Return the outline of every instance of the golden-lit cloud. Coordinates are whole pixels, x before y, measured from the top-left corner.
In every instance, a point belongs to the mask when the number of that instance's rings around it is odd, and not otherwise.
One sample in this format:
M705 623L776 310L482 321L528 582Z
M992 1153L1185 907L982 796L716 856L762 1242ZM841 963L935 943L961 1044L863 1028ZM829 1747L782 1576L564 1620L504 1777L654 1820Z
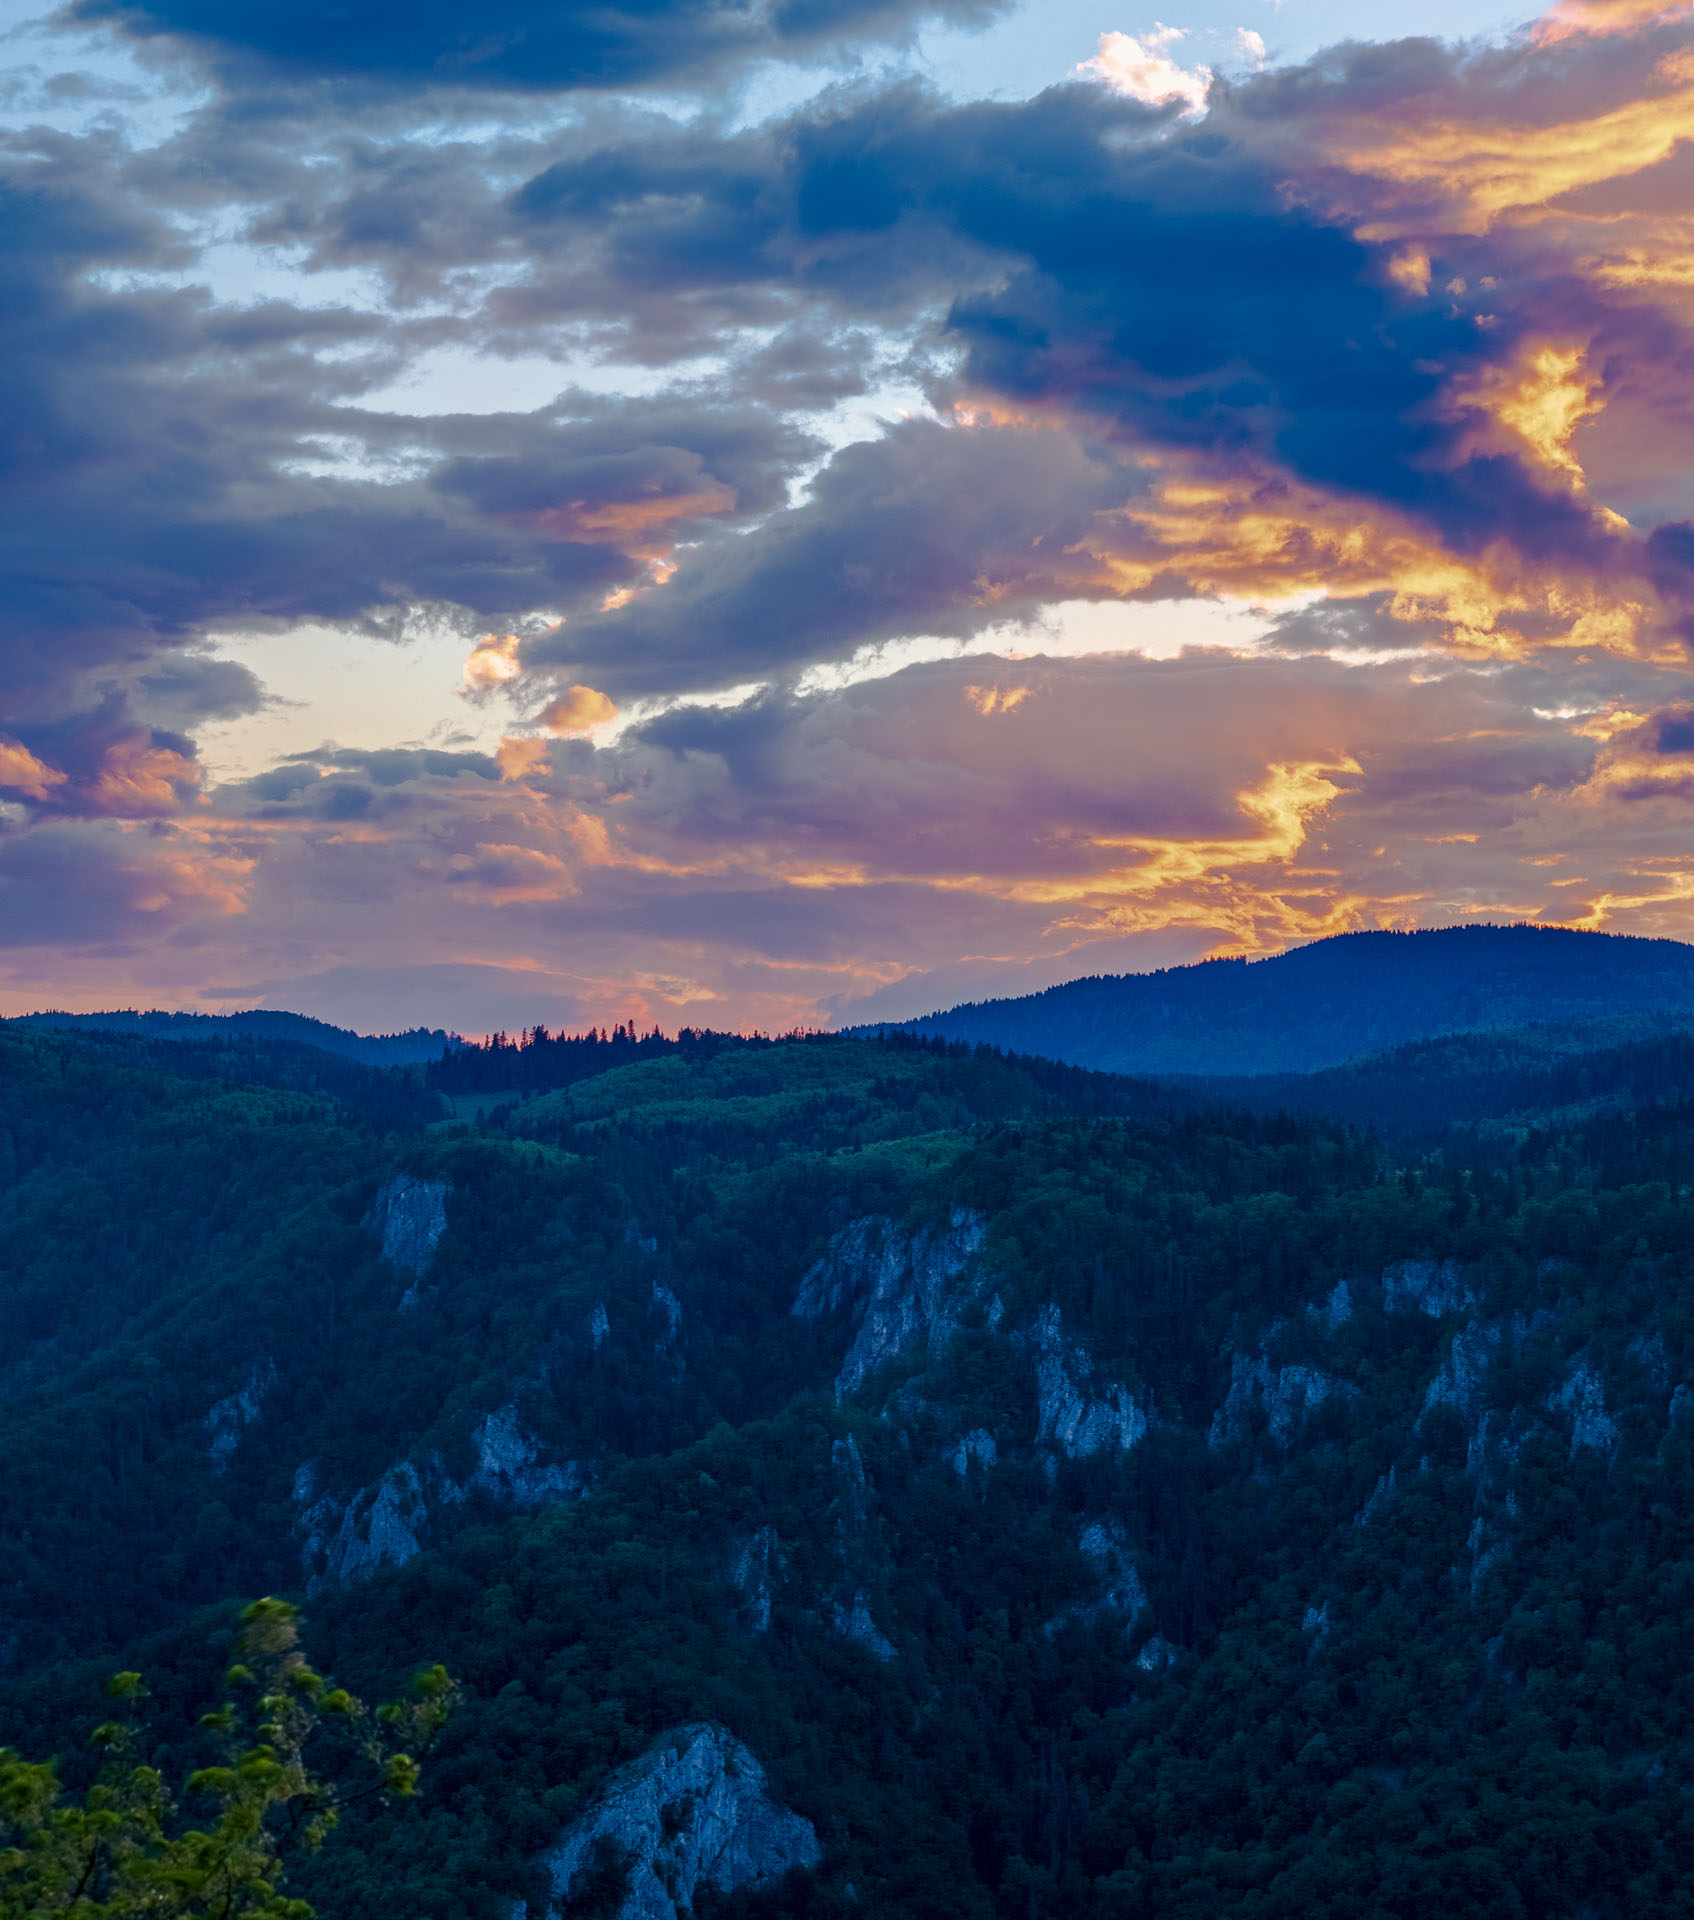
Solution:
M1329 133L1331 159L1352 175L1417 190L1422 201L1437 206L1446 232L1481 235L1500 219L1533 217L1559 197L1644 171L1667 159L1694 131L1694 50L1680 49L1658 61L1645 92L1602 111L1543 121L1524 118L1362 117L1341 121ZM1385 212L1365 223L1366 234L1388 239L1396 228L1395 216Z
M1553 45L1564 40L1629 32L1664 21L1694 16L1694 6L1683 0L1627 0L1557 0L1533 27L1533 40L1539 45Z
M545 739L508 737L499 742L495 757L502 779L509 782L520 782L537 776L545 772L550 762L549 746Z
M1033 696L1034 690L1027 686L1002 687L998 686L970 685L963 689L966 700L977 712L985 717L1013 712L1024 702Z
M580 499L528 513L523 519L555 539L616 547L638 559L663 562L673 550L679 524L732 513L738 504L735 489L709 478L690 491L656 492L628 500L595 501Z
M617 719L617 706L603 693L589 686L572 685L547 705L536 718L536 723L554 736L585 734Z
M518 678L522 671L519 656L521 637L512 633L489 633L482 636L464 662L462 673L462 690L469 694L480 694L492 691Z
M201 772L197 764L172 747L161 745L144 736L120 739L108 749L86 799L93 810L123 818L138 818L175 813L199 786Z
M1455 406L1480 406L1515 435L1541 466L1584 486L1586 476L1570 445L1578 426L1602 410L1602 380L1588 368L1585 344L1531 343L1507 366L1493 368L1482 386L1454 395Z
M38 801L47 799L55 788L62 786L67 778L65 773L45 763L17 742L0 736L0 789Z

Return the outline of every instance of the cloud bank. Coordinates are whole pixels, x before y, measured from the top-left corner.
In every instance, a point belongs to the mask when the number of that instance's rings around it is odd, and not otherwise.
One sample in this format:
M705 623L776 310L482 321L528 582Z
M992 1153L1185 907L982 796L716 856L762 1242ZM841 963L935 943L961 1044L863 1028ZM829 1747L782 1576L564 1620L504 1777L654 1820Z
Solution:
M1693 927L1694 478L1688 457L1694 340L1694 26L1686 8L1565 0L1504 45L1346 44L1302 66L1209 72L1174 36L1110 34L1075 78L1024 101L947 100L882 60L762 120L733 106L756 63L897 46L925 14L887 5L524 10L458 14L82 3L63 18L68 49L96 31L193 83L166 124L18 122L2 137L6 583L0 642L0 1002L221 1004L251 996L358 1020L376 981L434 983L440 1018L481 1029L531 994L537 1017L792 1023L907 1010L1105 968L1275 947L1354 926L1522 917L1669 934ZM269 698L218 636L258 634L280 662L306 622L340 629L402 670L420 622L461 635L464 668L428 741L397 741L325 697L324 735L264 767L209 774L203 742ZM440 358L558 369L541 405L407 407L408 380ZM1246 639L1153 658L1145 611L1215 602L1263 609Z

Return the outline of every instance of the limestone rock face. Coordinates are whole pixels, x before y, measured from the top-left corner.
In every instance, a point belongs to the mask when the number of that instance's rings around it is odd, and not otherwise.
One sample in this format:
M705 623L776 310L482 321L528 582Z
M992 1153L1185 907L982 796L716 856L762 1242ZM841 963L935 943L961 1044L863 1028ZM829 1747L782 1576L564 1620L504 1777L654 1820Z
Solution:
M1044 1631L1050 1637L1066 1624L1086 1624L1103 1616L1116 1617L1127 1632L1148 1608L1148 1597L1130 1551L1127 1535L1121 1523L1111 1518L1091 1522L1082 1532L1078 1545L1095 1570L1101 1589L1099 1600L1074 1604L1046 1623Z
M274 1361L254 1362L246 1382L239 1390L216 1403L205 1416L205 1425L209 1436L208 1449L214 1472L222 1472L235 1452L244 1431L259 1417L264 1399L278 1378Z
M728 1571L730 1582L741 1597L740 1619L745 1629L756 1635L769 1630L776 1586L786 1568L786 1558L775 1530L766 1525L736 1544L731 1552Z
M868 1216L834 1235L825 1254L803 1277L792 1311L802 1318L820 1318L853 1307L862 1313L856 1334L835 1382L838 1396L854 1392L875 1369L921 1341L934 1351L949 1339L967 1299L958 1284L983 1242L986 1222L979 1213L955 1207L946 1230L901 1236L885 1216Z
M1568 1414L1572 1422L1571 1454L1583 1446L1607 1452L1617 1443L1620 1433L1618 1423L1607 1410L1603 1382L1589 1358L1580 1357L1566 1379L1550 1398L1549 1405Z
M516 1508L528 1509L583 1493L592 1476L575 1461L543 1462L537 1442L523 1431L515 1405L488 1415L476 1430L477 1465L462 1483L451 1478L439 1454L398 1462L375 1483L348 1496L318 1495L316 1469L303 1466L295 1478L294 1499L300 1508L301 1556L308 1592L364 1578L383 1565L402 1565L420 1551L422 1533L452 1519L476 1490Z
M1390 1265L1383 1273L1384 1306L1388 1312L1418 1312L1438 1318L1473 1304L1474 1295L1465 1279L1463 1267L1457 1260L1450 1258L1439 1262L1432 1260L1405 1260Z
M1060 1447L1074 1459L1113 1449L1132 1450L1146 1434L1147 1416L1122 1384L1095 1385L1089 1356L1074 1342L1066 1340L1059 1308L1051 1303L1038 1315L1033 1331L1038 1402L1037 1440Z
M301 1520L306 1533L301 1555L309 1594L333 1583L347 1583L368 1575L384 1564L402 1565L420 1550L418 1534L430 1515L422 1477L413 1462L404 1461L389 1469L377 1484L342 1502L328 1495L309 1505ZM296 1481L297 1490L312 1486L303 1469Z
M952 1454L952 1463L955 1473L962 1479L968 1478L972 1466L985 1470L994 1467L998 1458L998 1446L994 1434L986 1429L976 1428L966 1433L959 1441Z
M1354 1389L1313 1367L1305 1365L1276 1366L1261 1355L1238 1355L1232 1360L1231 1379L1224 1401L1215 1414L1207 1438L1214 1448L1243 1435L1255 1397L1262 1401L1270 1436L1278 1446L1288 1447L1308 1411L1332 1395L1350 1393Z
M1504 1335L1511 1331L1504 1322L1496 1321L1469 1325L1456 1334L1438 1373L1425 1393L1424 1412L1444 1404L1455 1408L1473 1429L1483 1409L1485 1384L1489 1368L1500 1351Z
M484 1490L520 1508L531 1508L577 1495L585 1489L585 1476L576 1462L542 1463L536 1441L522 1430L516 1406L506 1406L487 1416L477 1431L478 1465L466 1486Z
M571 1910L573 1884L595 1865L596 1844L604 1839L620 1852L628 1867L628 1892L617 1910L617 1920L677 1920L691 1912L696 1891L705 1884L727 1892L779 1878L790 1869L815 1867L821 1852L812 1824L771 1798L765 1773L753 1753L720 1726L697 1722L671 1730L613 1778L595 1804L567 1829L543 1862L552 1889L544 1920L559 1920Z
M393 1175L380 1189L363 1224L380 1238L382 1255L395 1269L419 1277L424 1273L446 1226L445 1202L449 1189L445 1182L421 1180L411 1175Z

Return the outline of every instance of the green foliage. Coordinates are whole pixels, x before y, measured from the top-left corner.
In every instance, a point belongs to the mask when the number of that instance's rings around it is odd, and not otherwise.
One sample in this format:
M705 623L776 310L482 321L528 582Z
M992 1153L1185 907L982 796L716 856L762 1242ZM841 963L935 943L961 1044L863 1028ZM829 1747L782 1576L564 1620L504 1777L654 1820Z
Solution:
M295 1608L269 1598L247 1607L222 1706L202 1716L200 1726L221 1751L220 1763L195 1769L186 1782L186 1797L201 1817L186 1825L159 1769L136 1759L142 1731L133 1719L105 1721L90 1738L100 1762L95 1781L78 1797L63 1791L54 1765L26 1762L7 1748L0 1753L0 1913L4 1920L41 1920L60 1914L87 1920L311 1920L313 1908L281 1891L290 1850L315 1851L336 1824L343 1803L409 1797L417 1791L420 1756L433 1744L453 1707L457 1690L439 1665L419 1672L408 1697L385 1704L373 1717L354 1696L322 1679L298 1651ZM350 1794L308 1765L307 1746L324 1723L336 1723L373 1778ZM107 1693L131 1714L147 1697L140 1674L125 1670L108 1682Z

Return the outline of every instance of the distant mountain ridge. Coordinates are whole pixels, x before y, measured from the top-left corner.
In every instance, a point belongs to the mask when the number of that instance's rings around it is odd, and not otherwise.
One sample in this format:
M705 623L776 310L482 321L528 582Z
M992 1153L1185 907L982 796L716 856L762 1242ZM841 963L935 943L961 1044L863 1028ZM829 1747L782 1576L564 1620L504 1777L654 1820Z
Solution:
M967 1004L912 1020L858 1027L858 1034L905 1032L978 1042L1100 1070L1137 1075L1230 1076L1316 1072L1358 1057L1451 1033L1649 1014L1694 1020L1694 947L1682 942L1533 926L1475 925L1415 932L1362 932L1325 939L1265 960L1221 959L1151 973L1083 978L1026 997Z
M152 1039L204 1041L236 1036L308 1046L371 1066L394 1066L437 1060L459 1037L440 1029L416 1029L369 1037L307 1016L282 1010L258 1009L221 1015L186 1012L119 1010L90 1013L43 1011L10 1023L55 1029L131 1033Z

